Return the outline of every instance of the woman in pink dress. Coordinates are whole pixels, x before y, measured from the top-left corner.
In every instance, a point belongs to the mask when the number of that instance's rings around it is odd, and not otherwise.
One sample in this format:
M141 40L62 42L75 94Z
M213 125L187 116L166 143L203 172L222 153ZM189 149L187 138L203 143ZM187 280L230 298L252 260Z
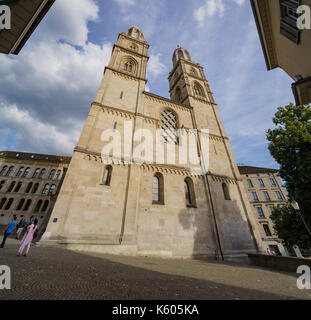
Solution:
M27 227L27 230L21 242L21 245L18 251L18 256L21 256L23 252L23 251L26 247L26 251L24 255L26 257L29 251L32 240L33 240L34 234L38 227L37 225L38 221L36 218L33 223Z

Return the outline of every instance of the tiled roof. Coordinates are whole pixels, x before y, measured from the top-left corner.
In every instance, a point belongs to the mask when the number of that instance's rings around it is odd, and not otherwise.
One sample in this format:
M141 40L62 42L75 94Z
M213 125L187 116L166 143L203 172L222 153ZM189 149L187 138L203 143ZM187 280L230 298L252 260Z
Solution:
M279 170L268 168L257 167L249 166L238 166L238 168L240 172L240 174L247 174L264 173L277 173L278 171Z
M52 162L59 162L68 163L71 161L71 157L65 156L50 155L46 154L29 153L14 151L0 151L0 157L8 158L12 159L31 160L36 160Z

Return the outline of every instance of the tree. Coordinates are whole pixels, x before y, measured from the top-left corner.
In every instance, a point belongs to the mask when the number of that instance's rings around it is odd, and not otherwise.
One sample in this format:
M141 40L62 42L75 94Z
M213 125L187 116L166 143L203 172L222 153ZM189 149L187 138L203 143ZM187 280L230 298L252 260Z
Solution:
M270 143L269 148L271 154L280 166L279 175L285 181L290 202L295 201L299 204L300 209L299 213L290 205L284 208L277 208L271 217L275 225L274 227L279 237L284 240L287 244L291 245L300 243L303 247L311 245L311 239L306 227L303 222L302 217L311 230L311 105L302 106L304 105L296 106L291 104L284 107L280 107L273 118L273 122L277 128L267 130L267 138Z
M297 245L302 248L307 248L311 247L311 238L309 233L298 211L294 209L292 205L289 204L288 206L274 208L273 212L270 217L274 224L274 228L277 233L279 238L282 239L285 245L291 247Z

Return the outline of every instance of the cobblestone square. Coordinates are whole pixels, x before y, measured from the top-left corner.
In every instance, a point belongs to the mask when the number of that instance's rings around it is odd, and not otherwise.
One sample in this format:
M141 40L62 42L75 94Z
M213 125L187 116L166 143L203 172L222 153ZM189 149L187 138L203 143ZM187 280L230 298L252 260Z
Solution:
M0 290L0 300L21 299L41 299L45 300L56 299L119 299L123 300L134 299L152 300L157 299L165 300L214 299L311 299L311 290L298 290L296 286L297 275L293 274L264 269L236 263L209 261L177 260L148 257L131 257L75 252L57 248L45 248L32 246L28 257L17 257L18 242L10 238L5 248L0 250L0 264L10 266L12 275L12 290Z

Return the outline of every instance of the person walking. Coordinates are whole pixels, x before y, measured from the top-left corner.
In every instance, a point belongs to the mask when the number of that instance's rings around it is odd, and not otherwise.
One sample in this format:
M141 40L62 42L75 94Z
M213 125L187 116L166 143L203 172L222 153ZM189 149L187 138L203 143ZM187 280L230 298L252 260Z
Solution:
M0 246L0 248L3 248L7 239L8 236L13 232L16 227L16 221L17 217L15 216L14 216L12 221L9 223L7 227L4 231L4 235L3 240Z
M26 248L26 250L24 256L26 257L29 251L31 243L34 237L34 233L35 233L38 227L38 221L36 218L33 223L31 225L27 226L27 230L21 242L21 245L18 251L18 257L21 256L25 248Z
M21 220L17 225L16 239L19 239L20 236L22 231L23 230L25 226L25 221L23 217Z

